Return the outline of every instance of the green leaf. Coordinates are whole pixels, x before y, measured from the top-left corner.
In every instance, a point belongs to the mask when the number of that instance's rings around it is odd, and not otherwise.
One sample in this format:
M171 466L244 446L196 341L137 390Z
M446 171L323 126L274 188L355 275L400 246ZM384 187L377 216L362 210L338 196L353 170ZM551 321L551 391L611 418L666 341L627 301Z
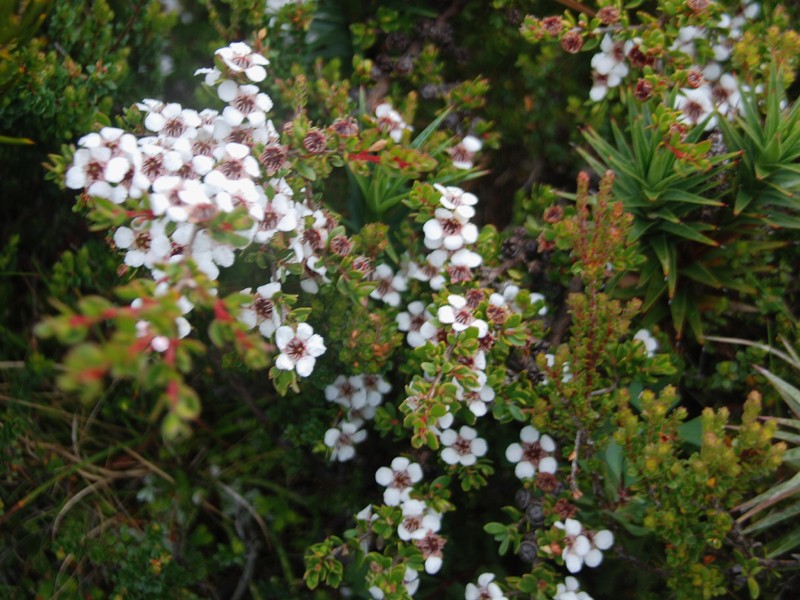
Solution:
M604 455L604 459L612 479L611 483L614 488L618 488L622 480L623 466L624 455L621 446L612 439L606 448Z
M678 437L683 441L697 447L700 447L702 443L702 417L697 417L682 424L678 427Z
M28 138L18 137L12 137L8 136L0 135L0 144L19 145L33 145L36 143L34 141Z
M767 546L767 558L773 558L779 556L800 546L800 527L790 532L775 542Z
M800 513L800 502L795 502L788 507L776 512L771 513L767 516L753 523L743 530L743 533L750 534L765 530L786 520L793 518Z
M659 227L663 230L681 237L715 247L719 245L716 241L702 234L699 229L713 229L713 227L704 225L680 223L662 222Z
M800 418L800 390L779 377L775 375L766 369L757 365L753 365L756 370L769 380L785 401L797 418Z
M483 529L487 533L494 536L503 535L507 532L507 525L497 522L491 522L484 525Z
M304 178L311 181L316 181L316 174L312 167L306 163L302 161L297 161L295 164L295 168L298 173Z
M414 149L419 149L439 127L451 111L451 107L448 107L421 132L418 134L410 144L410 147Z
M748 590L752 599L755 600L760 597L760 588L758 583L755 577L748 577L747 582Z
M797 473L793 478L777 485L738 506L735 510L749 510L738 520L743 521L755 514L779 502L800 492L800 473Z
M672 318L678 338L682 336L684 325L687 315L687 311L690 310L690 304L688 296L685 290L681 290L671 299L669 305Z

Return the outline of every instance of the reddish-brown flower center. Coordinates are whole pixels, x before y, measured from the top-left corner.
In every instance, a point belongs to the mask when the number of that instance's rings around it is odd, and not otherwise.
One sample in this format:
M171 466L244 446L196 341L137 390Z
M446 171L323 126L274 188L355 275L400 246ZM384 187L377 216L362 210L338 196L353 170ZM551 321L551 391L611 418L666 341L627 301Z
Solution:
M258 296L253 303L253 309L260 318L264 320L269 319L273 316L274 304L271 299Z
M306 353L306 345L304 341L296 337L289 341L284 349L284 353L292 359L296 361L302 358Z

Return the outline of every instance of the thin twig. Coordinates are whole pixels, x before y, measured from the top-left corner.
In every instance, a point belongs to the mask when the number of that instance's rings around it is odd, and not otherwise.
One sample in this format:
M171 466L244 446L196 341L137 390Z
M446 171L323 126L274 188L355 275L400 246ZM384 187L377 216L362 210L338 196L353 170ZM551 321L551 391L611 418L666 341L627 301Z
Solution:
M570 485L572 492L572 496L576 500L582 496L577 484L578 462L583 429L579 429L576 434L571 467L571 478Z
M96 488L107 483L106 479L91 484L73 496L66 502L57 515L53 523L51 537L54 541L57 534L58 529L63 518L69 510L82 499L86 496L94 492Z
M555 0L560 4L577 11L588 15L593 18L598 13L594 10L586 6L577 0Z
M25 368L26 364L24 361L0 361L0 369L20 369Z

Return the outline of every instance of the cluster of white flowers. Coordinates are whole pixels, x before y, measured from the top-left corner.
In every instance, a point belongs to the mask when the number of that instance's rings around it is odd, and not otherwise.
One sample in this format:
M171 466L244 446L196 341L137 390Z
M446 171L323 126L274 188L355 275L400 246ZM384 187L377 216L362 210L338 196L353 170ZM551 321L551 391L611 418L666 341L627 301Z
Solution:
M441 527L441 514L434 510L422 500L410 497L413 486L422 480L423 475L421 466L405 457L395 457L390 466L380 467L375 474L376 482L384 487L384 504L388 506L396 506L400 508L402 518L397 525L397 536L404 542L412 543L421 551L424 561L424 569L429 574L435 574L440 570L443 562L443 548L447 540L438 534ZM409 596L413 596L418 586L418 573L409 567L404 578L404 585ZM370 527L377 516L373 514L371 504L356 515L356 519ZM376 585L369 590L373 598L380 599L385 595ZM368 551L368 547L363 550Z
M725 65L730 59L734 43L740 39L744 25L760 16L761 4L752 0L741 0L741 7L734 15L723 13L718 22L708 26L685 26L680 29L672 50L680 51L694 60L698 59L697 40L703 40L711 49L714 59L706 63L695 65L692 70L698 74L691 83L691 87L681 89L676 101L676 107L681 113L681 122L693 126L705 121L705 129L712 129L716 124L716 113L731 119L742 110L741 96L742 87L734 74L725 71ZM639 65L648 60L640 39L621 41L606 33L600 45L600 52L592 56L593 86L590 91L590 98L597 103L607 95L609 89L619 86L630 71L629 64Z
M336 225L328 213L293 199L293 191L283 178L269 177L284 165L271 162L264 172L258 158L286 155L276 130L266 115L273 101L254 84L266 79L268 60L239 41L215 52L224 67L197 70L227 105L221 112L210 109L197 111L147 98L136 106L145 113L144 128L152 134L139 138L118 128L107 127L80 138L73 162L66 174L66 186L124 206L131 221L112 232L115 245L125 252L124 262L128 267L146 267L157 281L163 278L162 266L191 258L210 280L218 279L220 268L232 266L237 250L250 244L267 244L276 235L284 235L283 243L292 251L288 260L302 264L306 275L300 283L305 291L316 292L320 281L327 281L318 251L323 248L330 230ZM278 368L295 371L301 376L310 375L315 360L325 349L321 338L305 323L293 328L283 325L274 297L280 290L281 269L277 269L272 281L260 286L237 316L247 326L258 329L267 338L274 336L281 352L276 361ZM220 236L215 227L219 217L241 207L248 214L250 224L233 232L228 222L221 232L233 235Z
M569 572L576 573L580 571L584 564L592 568L599 566L603 559L602 551L610 549L614 543L613 534L608 530L593 532L584 528L582 524L576 519L567 518L564 522L559 521L555 523L555 527L564 531L562 558Z
M341 375L325 388L326 399L339 405L346 411L343 419L335 426L328 429L324 437L324 444L332 450L330 459L342 462L353 459L355 455L355 445L365 440L368 433L361 428L365 422L374 419L377 407L381 405L385 394L391 391L391 384L379 375L366 374L349 376Z
M735 75L725 71L725 63L729 62L734 44L741 38L742 29L747 22L756 19L760 13L760 3L749 0L741 0L741 8L733 15L723 14L718 22L711 27L687 26L680 29L678 39L674 46L695 60L697 56L696 41L702 38L709 44L713 53L713 60L703 65L697 65L694 70L702 74L702 78L692 87L681 89L676 101L676 107L681 113L680 119L684 124L693 126L705 121L705 129L709 130L715 127L717 118L715 113L732 120L742 109L741 94L743 90Z

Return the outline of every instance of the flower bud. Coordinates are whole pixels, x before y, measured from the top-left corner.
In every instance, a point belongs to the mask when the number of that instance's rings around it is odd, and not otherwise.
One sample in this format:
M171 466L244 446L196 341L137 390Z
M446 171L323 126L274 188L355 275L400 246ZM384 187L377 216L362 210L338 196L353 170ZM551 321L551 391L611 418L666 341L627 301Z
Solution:
M316 129L311 129L306 135L303 140L303 147L311 154L321 154L325 152L327 140L323 132Z
M520 510L525 510L533 500L533 494L529 490L525 488L520 488L517 492L515 496L515 503Z
M536 528L541 527L544 523L545 517L543 508L541 502L533 502L526 508L526 518L531 525Z
M563 27L563 22L561 16L551 16L544 18L541 22L542 29L550 35L554 36L558 35L561 31Z
M690 10L697 14L705 10L710 4L710 0L687 0L687 5Z
M609 6L605 6L598 11L597 16L600 21L605 25L610 25L614 24L618 22L620 18L620 14L619 10L615 7Z
M702 73L696 70L690 70L687 74L687 82L690 87L696 89L702 86L705 82Z
M564 35L561 40L561 47L567 52L573 54L578 53L582 48L584 44L583 38L578 30L573 29Z
M520 544L519 551L519 555L520 559L531 564L536 560L538 553L538 546L534 540L526 536L526 539Z
M643 102L647 100L652 96L653 90L653 84L649 81L645 79L640 78L637 82L634 91L634 97L638 100Z

